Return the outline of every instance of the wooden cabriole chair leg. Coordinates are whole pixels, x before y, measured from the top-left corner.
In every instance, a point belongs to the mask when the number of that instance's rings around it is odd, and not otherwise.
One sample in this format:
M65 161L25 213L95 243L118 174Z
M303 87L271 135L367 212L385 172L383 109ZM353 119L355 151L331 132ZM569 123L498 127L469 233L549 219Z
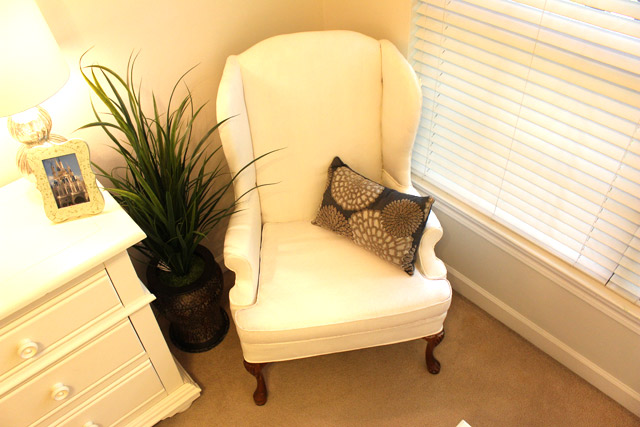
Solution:
M267 391L265 382L262 373L262 368L268 363L251 363L243 360L245 369L252 375L256 378L257 382L257 386L255 391L253 395L254 401L256 405L261 406L265 404L267 400Z
M247 371L257 379L257 386L253 396L255 404L261 406L265 404L267 400L267 390L264 378L262 372L263 367L268 363L251 363L244 360L244 366ZM428 370L431 374L438 374L440 370L440 362L434 357L433 352L435 348L444 338L444 329L436 334L422 338L427 341L425 357Z
M424 338L427 342L426 354L425 354L428 371L432 374L438 374L440 371L440 364L438 360L434 358L433 352L435 348L444 338L444 329L438 333Z

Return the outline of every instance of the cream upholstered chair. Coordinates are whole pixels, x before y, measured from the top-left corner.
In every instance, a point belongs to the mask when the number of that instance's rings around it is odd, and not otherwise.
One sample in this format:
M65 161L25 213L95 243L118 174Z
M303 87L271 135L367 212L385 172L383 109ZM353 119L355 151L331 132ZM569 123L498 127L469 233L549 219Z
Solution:
M423 338L427 339L426 360L429 372L438 374L440 367L432 352L444 336L443 325L452 296L444 264L434 255L434 246L443 234L434 212L430 214L418 252L415 274L411 276L342 236L312 224L319 207L327 180L327 169L336 155L356 171L389 188L416 194L410 182L410 155L420 116L421 94L415 75L406 60L390 42L347 31L322 31L272 37L227 60L217 96L217 113L220 118L235 116L219 129L230 172L235 173L257 156L280 148L243 171L233 185L237 197L257 185L269 184L245 195L229 223L224 246L224 262L237 276L230 294L230 309L242 347L246 369L258 379L254 399L258 405L266 403L266 389L261 370L266 363L365 348Z

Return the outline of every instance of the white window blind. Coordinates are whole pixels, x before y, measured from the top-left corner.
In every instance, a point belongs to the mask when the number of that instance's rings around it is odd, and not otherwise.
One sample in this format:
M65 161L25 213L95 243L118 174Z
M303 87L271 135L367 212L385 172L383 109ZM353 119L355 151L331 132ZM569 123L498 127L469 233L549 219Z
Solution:
M558 255L633 302L640 304L640 3L636 0L420 0L416 6L411 57L422 82L423 116L413 155L413 172Z

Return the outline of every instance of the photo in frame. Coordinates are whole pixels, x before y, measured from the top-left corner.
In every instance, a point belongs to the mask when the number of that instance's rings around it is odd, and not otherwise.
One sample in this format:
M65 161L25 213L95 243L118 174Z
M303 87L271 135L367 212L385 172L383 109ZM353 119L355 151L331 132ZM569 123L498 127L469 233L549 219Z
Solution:
M100 213L104 207L104 198L97 185L96 178L91 168L89 148L86 142L80 139L73 139L60 143L48 143L31 148L28 152L27 157L30 166L36 179L36 185L42 196L46 216L53 222L61 222L73 218Z

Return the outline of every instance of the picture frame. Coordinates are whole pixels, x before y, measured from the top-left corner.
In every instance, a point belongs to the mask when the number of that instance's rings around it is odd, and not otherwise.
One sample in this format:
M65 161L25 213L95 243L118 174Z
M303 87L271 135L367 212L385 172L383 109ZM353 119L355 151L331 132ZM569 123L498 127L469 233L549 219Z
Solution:
M82 139L72 139L58 143L49 142L39 146L32 147L27 154L27 159L36 179L36 186L42 196L46 216L53 222L61 222L73 218L101 213L104 208L104 198L97 184L95 175L92 171L88 144Z

